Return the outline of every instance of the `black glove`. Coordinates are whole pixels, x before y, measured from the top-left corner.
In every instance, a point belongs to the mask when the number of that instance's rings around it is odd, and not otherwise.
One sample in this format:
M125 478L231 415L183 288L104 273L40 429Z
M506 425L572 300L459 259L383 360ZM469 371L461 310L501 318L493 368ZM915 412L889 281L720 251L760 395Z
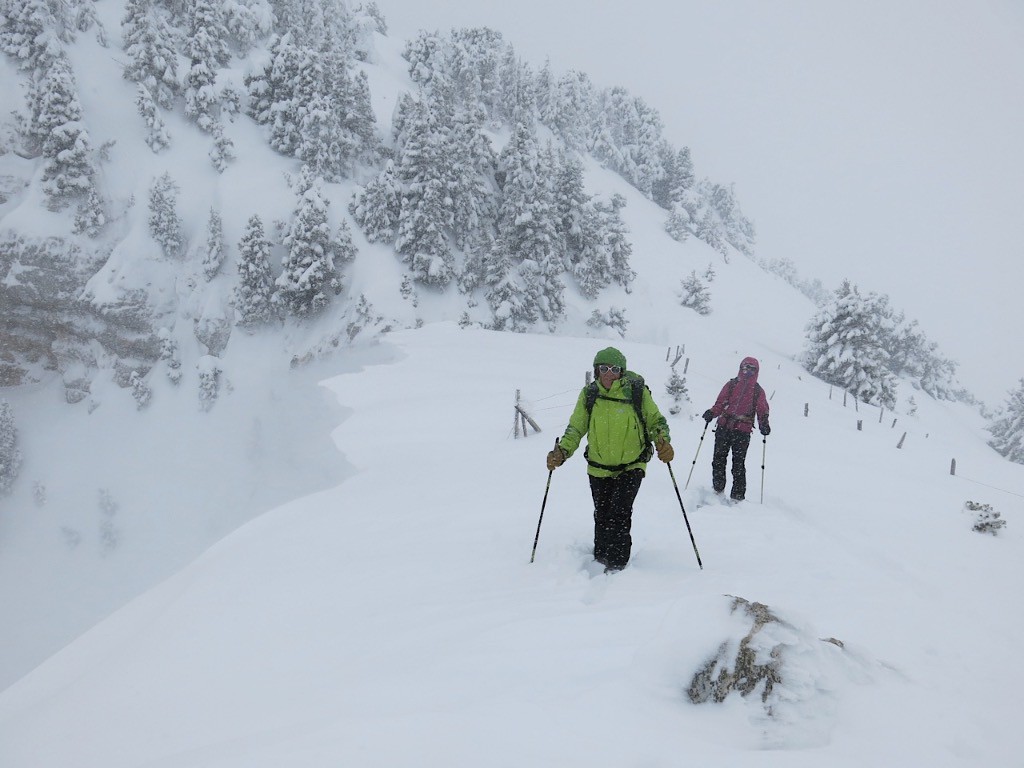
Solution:
M759 429L761 434L765 437L769 435L771 430L768 423L761 423Z
M706 423L710 423L710 422L714 417L712 409L707 409L704 413L702 417Z

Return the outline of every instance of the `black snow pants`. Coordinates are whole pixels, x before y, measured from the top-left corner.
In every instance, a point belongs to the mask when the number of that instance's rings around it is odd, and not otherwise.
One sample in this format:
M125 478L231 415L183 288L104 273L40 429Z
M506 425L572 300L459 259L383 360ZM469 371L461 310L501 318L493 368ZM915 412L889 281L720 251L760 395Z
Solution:
M613 570L622 569L628 562L631 550L631 523L633 504L644 476L643 469L633 469L610 478L589 477L594 505L594 560Z
M741 500L745 498L746 484L745 460L752 433L719 427L715 430L715 442L712 466L713 487L716 492L724 491L726 484L726 466L728 456L731 450L732 458L732 475L733 481L730 495L732 499Z

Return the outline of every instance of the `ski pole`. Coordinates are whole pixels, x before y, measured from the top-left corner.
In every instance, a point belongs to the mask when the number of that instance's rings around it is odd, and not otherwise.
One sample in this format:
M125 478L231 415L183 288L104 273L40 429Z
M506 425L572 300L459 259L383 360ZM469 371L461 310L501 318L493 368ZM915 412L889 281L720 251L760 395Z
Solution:
M763 504L764 478L765 462L766 448L767 436L763 436L763 446L761 471L761 482L760 503Z
M538 544L540 531L549 490L554 469L550 469L548 477L537 527L531 555L530 563L534 562L536 550ZM557 437L554 443L555 448L560 447Z
M704 431L702 432L695 457L692 463L691 469L686 482L684 486L684 490L687 489L694 470L697 459L708 427L711 421L706 421Z
M670 462L666 462L672 481L682 512L697 561L701 571L703 568L702 563L692 531L674 475Z

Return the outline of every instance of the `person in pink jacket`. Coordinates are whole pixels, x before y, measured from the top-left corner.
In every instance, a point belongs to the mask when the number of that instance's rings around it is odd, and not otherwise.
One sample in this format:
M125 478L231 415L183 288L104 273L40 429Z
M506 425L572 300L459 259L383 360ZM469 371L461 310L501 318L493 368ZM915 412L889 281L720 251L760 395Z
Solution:
M757 382L759 367L758 361L752 357L745 357L740 364L738 376L728 381L722 388L714 405L702 415L707 424L714 418L718 418L712 464L712 483L716 493L723 493L726 485L726 468L728 456L732 453L732 474L733 482L730 495L733 500L744 500L746 490L745 460L756 416L760 433L765 436L770 434L768 402L763 389Z

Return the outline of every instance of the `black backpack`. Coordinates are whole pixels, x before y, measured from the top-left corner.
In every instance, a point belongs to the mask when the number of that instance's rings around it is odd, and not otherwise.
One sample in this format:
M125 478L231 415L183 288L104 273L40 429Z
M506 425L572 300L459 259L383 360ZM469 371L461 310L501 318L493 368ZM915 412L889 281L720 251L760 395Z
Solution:
M630 384L630 399L615 398L600 394L598 382L593 380L586 388L586 394L585 407L589 418L597 399L607 400L615 402L631 402L642 430L644 447L640 455L634 460L625 464L613 466L604 465L590 460L587 454L589 447L585 450L584 455L590 465L602 469L612 471L620 471L635 463L646 463L653 457L654 451L653 443L650 439L642 409L643 393L647 387L642 376L632 372L628 372L622 375Z

